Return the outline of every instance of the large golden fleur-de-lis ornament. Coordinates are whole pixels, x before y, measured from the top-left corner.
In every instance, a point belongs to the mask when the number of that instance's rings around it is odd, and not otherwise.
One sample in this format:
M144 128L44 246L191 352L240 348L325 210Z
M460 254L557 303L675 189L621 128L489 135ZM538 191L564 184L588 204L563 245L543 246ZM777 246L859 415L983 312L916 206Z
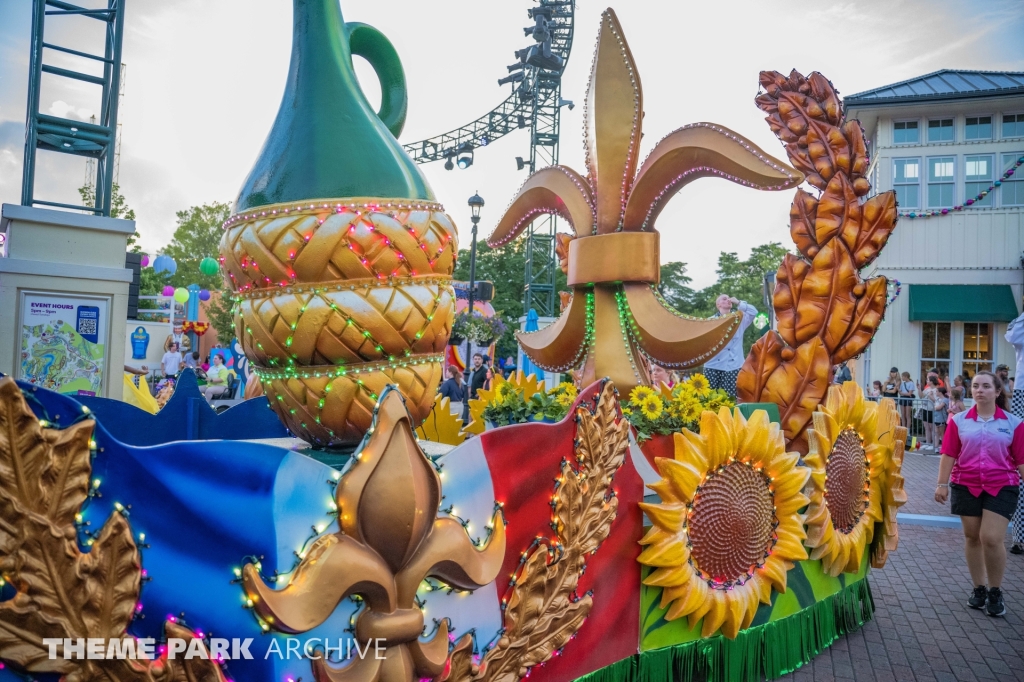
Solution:
M493 530L486 546L476 547L461 524L451 518L436 518L442 490L438 473L417 444L404 400L396 387L387 388L379 401L373 424L355 457L356 462L339 481L336 494L340 532L319 537L305 554L283 590L269 588L252 563L243 568L243 586L257 616L268 628L287 633L303 633L325 622L343 598L359 594L365 603L355 622L355 639L367 646L385 640L386 651L380 659L375 655L356 658L342 668L331 667L322 657L313 659L313 674L316 681L353 682L397 682L436 677L443 672L449 651L448 624L443 618L431 639L423 641L424 615L416 603L416 592L425 578L432 577L460 590L474 590L494 580L505 556L504 522L498 514L492 521Z
M717 353L739 329L739 315L708 319L689 318L670 308L657 292L660 268L659 233L653 228L656 218L669 199L686 184L701 177L719 177L760 190L783 190L800 184L803 174L769 155L744 138L717 124L699 123L680 128L660 141L637 171L643 114L641 81L614 10L604 11L586 99L586 179L565 166L553 166L534 173L522 187L489 239L490 247L503 246L522 232L540 213L558 214L570 223L574 232L563 267L575 294L554 323L538 332L517 334L518 341L532 362L550 371L565 371L583 364L582 385L608 376L625 395L636 385L650 382L644 358L665 367L684 369L699 365Z

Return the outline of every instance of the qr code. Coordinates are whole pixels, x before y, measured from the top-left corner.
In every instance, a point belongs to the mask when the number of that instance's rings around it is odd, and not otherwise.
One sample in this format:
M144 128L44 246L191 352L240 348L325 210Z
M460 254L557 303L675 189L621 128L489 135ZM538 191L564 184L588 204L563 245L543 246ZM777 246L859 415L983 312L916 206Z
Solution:
M97 320L93 319L80 319L78 322L78 333L84 335L96 335L98 330L97 325Z

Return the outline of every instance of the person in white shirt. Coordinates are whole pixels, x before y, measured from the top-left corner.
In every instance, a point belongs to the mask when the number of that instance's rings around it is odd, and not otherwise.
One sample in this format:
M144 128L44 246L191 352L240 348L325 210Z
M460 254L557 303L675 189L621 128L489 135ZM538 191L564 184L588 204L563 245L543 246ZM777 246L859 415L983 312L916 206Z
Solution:
M211 359L212 364L207 372L207 385L201 389L208 402L223 396L227 393L228 389L227 383L228 383L229 370L224 366L223 356L220 354L214 354Z
M1024 313L1008 324L1005 339L1015 348L1016 362L1015 378L1024 376L1024 337ZM1016 555L1024 554L1024 504L1019 497L1013 519L1013 543L1009 551ZM1018 417L1024 419L1024 389L1017 388L1016 383L1011 395L1010 404L1012 413Z
M164 355L161 361L162 366L165 377L176 379L183 365L183 359L176 343L172 343L167 351Z
M736 380L745 360L745 356L743 352L743 338L745 330L749 327L758 312L754 306L723 293L716 300L717 316L724 316L731 313L734 304L742 315L738 331L719 353L704 365L704 373L712 389L724 389L731 397L736 398Z

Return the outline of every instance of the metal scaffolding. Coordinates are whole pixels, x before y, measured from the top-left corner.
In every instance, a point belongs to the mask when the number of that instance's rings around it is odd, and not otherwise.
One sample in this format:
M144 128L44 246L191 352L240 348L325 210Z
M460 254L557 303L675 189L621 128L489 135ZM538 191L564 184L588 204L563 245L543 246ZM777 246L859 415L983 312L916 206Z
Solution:
M32 26L26 139L22 191L22 204L27 206L38 205L90 211L103 216L110 215L112 185L116 171L115 156L118 102L120 87L124 0L107 0L107 8L89 9L58 0L34 0ZM95 160L95 202L93 207L48 201L34 198L36 154L39 149L86 157ZM90 123L39 113L40 95L43 74L90 83L101 88L101 109L98 123ZM78 16L105 22L105 44L103 57L45 42L45 25L47 16ZM45 50L57 51L103 64L102 77L43 63Z

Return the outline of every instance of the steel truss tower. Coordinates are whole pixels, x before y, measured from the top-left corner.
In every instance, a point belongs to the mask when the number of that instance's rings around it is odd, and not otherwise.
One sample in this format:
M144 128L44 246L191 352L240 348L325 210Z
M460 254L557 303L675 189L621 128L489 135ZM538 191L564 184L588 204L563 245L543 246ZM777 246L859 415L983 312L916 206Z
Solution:
M446 168L453 168L452 159L484 146L518 129L530 129L530 153L528 159L516 158L519 168L530 172L559 163L560 110L563 105L574 106L561 98L561 78L571 50L574 30L574 0L539 0L537 6L527 11L535 25L524 28L525 36L532 36L536 44L515 52L519 62L508 67L509 76L499 80L499 84L512 84L515 88L510 96L491 111L474 121L442 135L404 145L404 149L418 163L446 160ZM555 236L558 222L551 216L542 216L530 226L526 244L526 266L524 276L524 312L534 307L540 316L557 316Z
M107 7L98 9L83 8L61 0L34 0L33 9L26 137L22 191L22 204L27 206L38 205L90 211L103 216L110 216L112 184L115 172L115 155L118 101L120 86L124 0L107 0ZM95 193L94 207L60 203L36 199L34 193L36 154L39 149L81 156L96 160ZM101 88L101 109L98 123L94 124L40 113L39 108L42 77L43 73L93 84ZM47 16L79 16L105 22L105 43L103 56L75 50L45 42L45 25ZM102 64L102 76L94 75L43 63L44 50L60 52Z

